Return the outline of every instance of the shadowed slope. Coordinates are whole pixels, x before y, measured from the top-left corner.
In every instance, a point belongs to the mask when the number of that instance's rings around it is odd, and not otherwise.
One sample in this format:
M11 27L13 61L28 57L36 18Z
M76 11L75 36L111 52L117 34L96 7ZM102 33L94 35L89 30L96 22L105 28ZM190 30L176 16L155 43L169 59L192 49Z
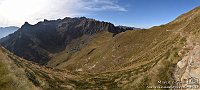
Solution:
M77 39L83 39L82 43L82 47L80 47L74 43L75 49L72 46L68 52L75 52L84 46L85 44L89 43L93 36L94 36L100 32L109 32L116 35L118 33L126 31L125 29L116 27L112 24L107 22L98 21L93 19L89 19L84 17L78 18L71 18L67 17L67 18L55 20L47 21L49 20L44 20L44 22L40 22L35 25L31 25L27 22L16 32L0 40L2 46L3 46L15 54L28 60L33 61L40 64L45 64L52 58L52 54L57 53L62 51L70 44L72 40ZM87 37L81 37L85 35Z
M145 30L128 31L120 33L113 37L111 33L107 32L100 32L91 37L93 39L86 39L91 41L83 46L81 41L85 41L84 39L89 37L86 35L82 35L81 38L74 38L71 42L62 52L58 52L54 53L53 57L47 64L50 68L31 63L17 57L12 54L8 54L8 56L11 60L16 65L24 70L22 73L26 75L28 79L33 84L29 84L44 89L105 89L112 90L110 89L137 90L144 90L148 89L147 87L151 88L151 86L177 86L171 83L165 84L159 84L158 81L171 81L176 80L181 81L187 81L187 79L193 77L200 78L199 73L199 58L200 28L200 11L199 7L179 17L175 20L169 23L164 25L158 26ZM179 86L184 86L186 85L179 84ZM76 45L77 46L82 47L77 49ZM68 52L69 49L72 52Z

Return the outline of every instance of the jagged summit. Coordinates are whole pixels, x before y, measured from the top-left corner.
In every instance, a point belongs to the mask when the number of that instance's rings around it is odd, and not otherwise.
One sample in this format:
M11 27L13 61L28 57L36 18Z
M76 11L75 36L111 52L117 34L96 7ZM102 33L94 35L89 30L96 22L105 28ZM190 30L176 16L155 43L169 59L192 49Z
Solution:
M30 26L32 24L30 24L27 22L26 22L21 26Z
M21 27L21 29L25 29L24 30L31 27L32 25L27 22L25 22Z
M52 56L50 55L64 50L65 50L66 46L67 46L74 40L80 38L84 39L82 42L84 45L88 43L92 37L102 32L109 32L116 35L118 33L126 31L125 29L120 29L116 27L112 24L107 22L98 21L93 19L90 19L85 17L75 18L71 18L67 17L63 19L53 20L46 20L39 22L35 25L31 25L27 22L23 25L22 26L18 31L11 35L6 39L8 40L4 40L1 44L9 50L17 55L29 60L33 60L33 61L41 64L45 64ZM78 48L81 49L81 48L82 47Z
M16 32L4 40L1 44L6 48L17 55L45 66L38 65L18 57L6 50L0 48L0 85L9 90L10 87L15 87L15 89L30 89L29 87L40 89L53 89L58 90L67 89L84 90L91 89L110 90L114 89L119 90L139 90L154 89L154 86L167 87L176 86L175 89L181 87L192 86L185 82L189 82L186 80L193 80L200 77L199 73L200 67L199 55L200 49L200 28L199 7L191 11L182 15L175 20L167 24L153 27L149 29L141 30L130 30L123 32L125 27L116 28L113 24L107 22L103 22L85 18L67 18L60 20L53 20L41 22L26 28L21 28ZM177 85L173 83L166 83L166 81L175 81L182 82ZM113 34L118 34L113 38ZM2 79L2 77L6 77L6 79ZM158 81L162 81L160 85ZM6 82L3 80L9 80Z

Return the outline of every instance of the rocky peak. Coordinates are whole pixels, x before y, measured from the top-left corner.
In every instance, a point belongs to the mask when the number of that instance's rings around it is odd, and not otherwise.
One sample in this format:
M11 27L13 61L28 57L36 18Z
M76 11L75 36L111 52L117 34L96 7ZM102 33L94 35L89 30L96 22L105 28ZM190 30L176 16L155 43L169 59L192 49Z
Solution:
M31 25L27 22L25 22L23 26L29 26Z
M73 40L81 38L86 35L89 38L100 32L109 32L115 34L115 35L126 30L117 28L112 24L108 22L98 21L94 19L90 19L85 17L75 18L65 17L67 18L55 20L50 20L44 19L46 20L36 23L38 24L32 25L27 22L25 22L22 26L16 33L12 34L10 38L4 38L4 41L0 43L6 48L17 55L29 60L42 64L44 64L48 61L51 56L49 55L63 51L71 42ZM90 41L86 39L85 37L83 43L89 42Z
M21 26L23 27L20 27L25 29L26 28L30 28L30 26L33 26L27 22L26 22Z

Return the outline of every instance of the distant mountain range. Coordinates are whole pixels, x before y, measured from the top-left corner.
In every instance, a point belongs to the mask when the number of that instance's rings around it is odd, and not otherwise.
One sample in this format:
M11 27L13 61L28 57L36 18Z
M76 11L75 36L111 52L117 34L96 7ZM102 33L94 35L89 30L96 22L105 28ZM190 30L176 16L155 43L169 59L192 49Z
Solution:
M127 30L140 30L141 28L132 27L119 25L120 26L116 26L116 27Z
M11 26L9 27L0 27L0 38L2 38L12 33L13 33L19 29L19 27Z

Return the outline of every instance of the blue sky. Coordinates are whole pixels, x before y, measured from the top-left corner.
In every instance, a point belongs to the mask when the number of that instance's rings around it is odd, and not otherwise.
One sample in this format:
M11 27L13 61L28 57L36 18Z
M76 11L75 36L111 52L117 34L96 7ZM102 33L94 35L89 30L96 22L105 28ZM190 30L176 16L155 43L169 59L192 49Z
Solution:
M148 28L157 25L159 25L167 23L173 20L178 16L189 11L196 7L200 5L200 1L198 0L0 0L0 26L18 26L20 27L23 23L27 21L32 24L34 24L45 19L55 19L67 17L76 17L85 16L91 18L97 19L98 20L107 21L115 24L116 25L124 25L137 27L144 28Z
M151 27L155 25L159 25L167 23L173 20L178 16L191 10L196 7L200 5L200 0L118 0L118 3L119 5L124 7L127 11L120 11L122 12L116 11L109 11L99 12L94 15L89 16L97 19L104 20L112 22L116 24L123 25L134 26L144 28Z

